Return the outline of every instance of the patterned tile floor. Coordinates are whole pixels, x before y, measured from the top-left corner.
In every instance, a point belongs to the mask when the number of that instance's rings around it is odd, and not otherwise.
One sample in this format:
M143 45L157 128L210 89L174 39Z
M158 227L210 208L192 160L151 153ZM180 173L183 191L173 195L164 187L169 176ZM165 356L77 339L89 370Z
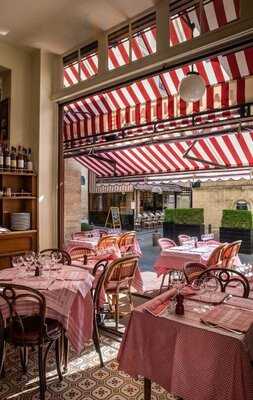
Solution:
M143 400L143 381L133 379L121 371L118 371L116 359L119 343L110 339L103 338L102 350L105 363L105 368L100 368L97 354L91 346L79 356L73 353L70 354L69 368L62 382L58 382L58 377L56 373L54 359L54 353L50 353L48 358L47 371L48 388L46 394L46 399L59 400L126 400L130 399L135 400ZM28 372L24 375L21 370L18 351L10 348L7 355L6 372L6 376L0 380L0 400L39 400L37 362L36 361L37 352L29 353L29 361ZM152 388L152 400L176 400L176 397L169 394L159 386L153 383Z

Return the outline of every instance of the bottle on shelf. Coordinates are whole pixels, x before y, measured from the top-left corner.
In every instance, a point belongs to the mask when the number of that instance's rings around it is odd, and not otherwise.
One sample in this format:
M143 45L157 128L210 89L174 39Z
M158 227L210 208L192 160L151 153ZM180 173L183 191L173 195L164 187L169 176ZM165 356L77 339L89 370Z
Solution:
M4 146L0 145L0 171L2 171L4 166L4 160L3 147Z
M11 160L11 169L12 171L16 171L17 167L17 159L16 148L12 146L11 148L11 152L10 156Z
M8 171L9 169L10 171L11 164L11 160L9 147L7 144L4 151L4 169Z
M27 156L27 149L23 147L23 151L24 165L24 170L27 170L27 161L28 163Z
M32 157L31 148L28 149L27 162L27 171L29 172L33 172L33 166Z
M23 171L24 169L24 156L22 151L22 147L20 145L18 148L17 164L17 166L19 171Z

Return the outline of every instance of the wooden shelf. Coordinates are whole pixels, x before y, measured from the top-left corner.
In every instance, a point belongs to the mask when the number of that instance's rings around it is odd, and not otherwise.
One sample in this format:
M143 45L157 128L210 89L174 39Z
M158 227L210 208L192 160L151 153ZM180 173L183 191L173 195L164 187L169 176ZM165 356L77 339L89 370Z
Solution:
M38 176L33 172L34 173L28 172L20 172L16 171L18 172L12 171L0 171L0 175L8 175L23 176Z
M12 231L5 233L0 233L0 238L9 236L14 235L23 235L21 234L26 235L32 233L37 233L37 230L35 229L30 229L32 230L18 231Z
M7 196L2 196L1 198L0 196L0 200L20 200L18 199L25 200L35 200L38 198L35 196L9 196L11 197Z

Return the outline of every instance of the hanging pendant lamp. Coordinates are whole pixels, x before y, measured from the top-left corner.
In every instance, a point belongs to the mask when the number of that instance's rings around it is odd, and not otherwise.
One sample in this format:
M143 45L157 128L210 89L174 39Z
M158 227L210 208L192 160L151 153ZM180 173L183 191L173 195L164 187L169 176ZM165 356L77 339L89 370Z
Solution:
M206 89L205 82L203 78L199 73L194 71L192 65L192 70L184 77L180 83L179 88L179 94L182 99L187 102L195 102L200 100L204 94Z

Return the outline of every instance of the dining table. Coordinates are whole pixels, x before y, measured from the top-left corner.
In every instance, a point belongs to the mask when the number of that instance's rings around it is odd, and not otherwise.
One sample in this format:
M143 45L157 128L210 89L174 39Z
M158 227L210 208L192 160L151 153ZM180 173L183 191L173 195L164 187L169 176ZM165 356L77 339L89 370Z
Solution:
M162 250L156 260L154 265L154 269L158 276L166 274L170 271L177 270L183 270L185 265L190 262L194 262L201 263L205 265L208 259L212 252L219 244L212 244L212 245L199 242L198 247L189 247L188 245L174 246L167 249ZM236 256L234 262L235 267L242 265L238 256Z
M118 357L119 369L135 378L144 377L144 400L149 400L151 396L152 382L159 384L169 392L185 400L253 400L253 300L221 293L215 297L206 301L191 293L185 294L184 299L184 315L175 314L174 299L178 289L172 288L161 295L139 306L133 310L119 350Z
M94 277L86 270L72 266L57 264L51 268L50 272L44 270L42 276L35 276L34 271L21 271L16 268L7 268L0 270L0 284L6 283L22 285L39 290L45 296L46 304L46 317L55 319L60 322L65 330L65 334L71 344L74 351L79 355L84 348L86 344L89 343L93 336L93 303L91 293ZM34 302L30 301L19 303L19 311L26 315L29 315L37 311ZM8 308L2 299L0 299L0 306L3 317L8 318Z

